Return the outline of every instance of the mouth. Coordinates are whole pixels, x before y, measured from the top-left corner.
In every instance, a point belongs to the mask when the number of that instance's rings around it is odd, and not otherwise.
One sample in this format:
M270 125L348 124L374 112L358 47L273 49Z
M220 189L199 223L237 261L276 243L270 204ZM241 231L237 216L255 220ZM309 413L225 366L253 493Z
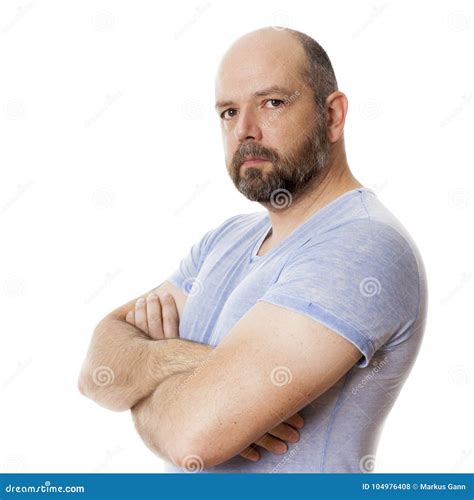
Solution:
M242 165L242 167L248 167L255 166L262 163L267 162L268 160L263 158L257 157L246 157L243 162Z

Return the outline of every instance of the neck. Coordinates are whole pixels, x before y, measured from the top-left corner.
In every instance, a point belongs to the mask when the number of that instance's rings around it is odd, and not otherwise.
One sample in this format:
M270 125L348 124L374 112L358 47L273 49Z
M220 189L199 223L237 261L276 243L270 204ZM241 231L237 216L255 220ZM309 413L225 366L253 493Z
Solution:
M330 163L323 173L314 180L310 187L300 196L296 196L289 205L281 209L275 207L268 203L262 204L268 209L272 224L271 239L274 245L285 238L297 227L319 210L332 201L346 192L362 186L352 174L347 163L345 153L343 147L335 151Z

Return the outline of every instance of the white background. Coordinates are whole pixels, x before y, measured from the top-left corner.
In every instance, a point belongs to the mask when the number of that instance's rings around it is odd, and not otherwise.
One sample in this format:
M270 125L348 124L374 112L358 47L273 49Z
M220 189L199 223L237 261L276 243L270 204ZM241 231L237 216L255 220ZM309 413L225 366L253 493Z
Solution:
M163 464L142 443L132 425L130 414L108 412L80 395L75 384L94 326L107 312L161 283L202 234L234 214L263 210L239 194L226 174L218 120L213 108L215 70L227 46L244 33L268 25L285 25L308 33L322 44L333 62L340 88L349 98L349 113L345 133L348 160L356 177L378 195L410 231L423 255L429 281L429 320L420 356L385 426L378 449L377 472L469 472L473 465L472 410L473 187L473 103L473 11L469 2L347 1L122 1L2 1L0 5L0 283L1 327L0 376L0 472L160 472Z

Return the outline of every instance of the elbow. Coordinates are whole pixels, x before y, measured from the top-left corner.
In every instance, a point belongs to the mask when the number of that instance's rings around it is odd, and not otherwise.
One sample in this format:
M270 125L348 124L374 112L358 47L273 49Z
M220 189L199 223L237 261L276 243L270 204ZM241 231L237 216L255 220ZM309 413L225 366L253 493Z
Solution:
M109 410L119 412L129 410L135 402L131 401L129 402L125 396L126 390L115 385L113 379L105 374L103 374L99 379L95 370L93 374L88 373L86 370L82 370L78 380L77 386L80 394L93 401L99 405Z
M170 456L174 465L179 467L188 472L199 472L205 469L208 469L224 462L231 457L221 445L212 439L202 439L202 436L191 437L184 440L182 439L174 449L174 458Z

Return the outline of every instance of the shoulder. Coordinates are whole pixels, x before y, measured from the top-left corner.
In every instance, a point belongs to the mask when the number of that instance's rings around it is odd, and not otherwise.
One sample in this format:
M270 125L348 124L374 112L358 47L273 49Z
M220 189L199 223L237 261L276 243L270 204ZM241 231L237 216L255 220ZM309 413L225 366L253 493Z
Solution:
M263 223L267 216L266 212L253 212L255 213L238 214L225 219L208 232L209 235L208 242L211 245L220 240L230 238L237 238L251 231Z

